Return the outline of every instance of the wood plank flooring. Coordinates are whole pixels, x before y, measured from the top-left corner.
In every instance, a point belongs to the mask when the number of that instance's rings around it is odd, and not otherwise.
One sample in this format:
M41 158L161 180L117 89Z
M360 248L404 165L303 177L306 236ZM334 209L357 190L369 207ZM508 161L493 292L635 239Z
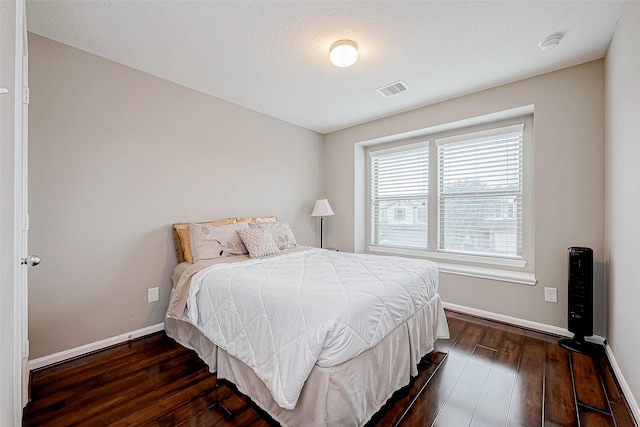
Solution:
M418 376L406 387L398 391L366 427L409 426L484 427L507 426L609 426L624 427L636 425L623 395L614 378L604 353L591 357L567 351L558 345L555 337L453 312L447 310L451 339L437 341L435 351L421 362ZM23 426L137 426L154 427L177 426L278 426L273 420L227 382L217 380L194 353L181 347L162 332L36 372L32 376L32 400L25 410Z

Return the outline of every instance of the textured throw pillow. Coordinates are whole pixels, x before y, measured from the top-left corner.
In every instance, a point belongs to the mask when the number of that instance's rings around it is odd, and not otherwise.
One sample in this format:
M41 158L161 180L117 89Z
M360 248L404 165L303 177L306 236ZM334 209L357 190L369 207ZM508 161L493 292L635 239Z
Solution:
M260 258L280 254L280 251L278 247L268 231L261 228L255 228L237 229L237 233L245 244L251 258Z
M209 225L189 223L189 230L191 249L192 255L194 262L205 259L211 259L246 254L247 249L238 235L237 230L248 229L247 223L233 223L225 225Z
M277 221L275 222L268 222L256 224L249 223L249 228L260 228L269 232L280 250L282 250L298 246L293 233L289 225L286 221Z

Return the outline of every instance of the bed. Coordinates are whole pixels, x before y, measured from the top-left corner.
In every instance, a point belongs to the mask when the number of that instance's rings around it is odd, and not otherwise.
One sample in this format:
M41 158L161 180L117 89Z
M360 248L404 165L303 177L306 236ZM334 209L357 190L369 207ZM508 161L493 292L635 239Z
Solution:
M448 338L448 327L439 295L437 267L430 261L350 253L300 246L286 223L270 218L235 218L205 223L174 224L174 239L179 263L172 272L173 288L165 322L166 333L180 344L195 351L218 377L229 381L283 426L362 426L385 404L395 391L409 384L410 377L417 375L417 366L423 356L432 351L436 338Z

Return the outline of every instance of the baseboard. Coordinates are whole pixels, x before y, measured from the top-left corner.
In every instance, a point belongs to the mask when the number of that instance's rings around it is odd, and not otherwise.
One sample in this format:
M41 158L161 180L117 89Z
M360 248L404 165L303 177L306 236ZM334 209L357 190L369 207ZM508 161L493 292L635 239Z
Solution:
M115 345L123 343L133 339L164 330L164 322L134 331L126 333L89 344L74 348L50 355L28 361L30 370L38 369L87 354L96 351Z
M612 350L608 343L605 347L605 351L610 364L618 383L635 419L637 425L640 423L640 407L633 394L620 369L618 365Z
M542 323L536 322L477 309L465 306L444 302L443 301L443 306L448 309L459 312L500 322L555 335L565 337L572 337L575 335L567 329ZM589 337L585 337L585 340L596 344L603 345L606 343L606 339L598 335L594 335Z

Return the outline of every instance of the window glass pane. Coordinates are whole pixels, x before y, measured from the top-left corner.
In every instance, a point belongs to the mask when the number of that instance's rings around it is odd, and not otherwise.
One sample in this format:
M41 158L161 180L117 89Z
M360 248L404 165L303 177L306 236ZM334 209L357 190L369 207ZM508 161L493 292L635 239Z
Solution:
M384 246L419 248L427 248L427 228L426 213L424 220L421 217L420 210L426 206L426 199L406 199L404 200L383 200L373 204L373 223L375 224L374 239L374 244ZM403 211L403 214L398 215L399 211Z
M422 144L417 148L411 148L371 154L371 241L373 245L427 249L427 211L428 189L428 146Z
M497 133L488 137L474 138L471 134L470 139L438 145L439 187L440 198L439 219L439 250L451 252L519 258L522 254L523 224L522 204L523 196L522 141L522 130L501 134Z
M518 225L518 219L521 215L522 206L518 199L511 196L467 196L461 197L444 198L442 206L441 223L442 234L441 246L448 251L484 255L515 257L519 255L519 243L522 239L522 229Z

